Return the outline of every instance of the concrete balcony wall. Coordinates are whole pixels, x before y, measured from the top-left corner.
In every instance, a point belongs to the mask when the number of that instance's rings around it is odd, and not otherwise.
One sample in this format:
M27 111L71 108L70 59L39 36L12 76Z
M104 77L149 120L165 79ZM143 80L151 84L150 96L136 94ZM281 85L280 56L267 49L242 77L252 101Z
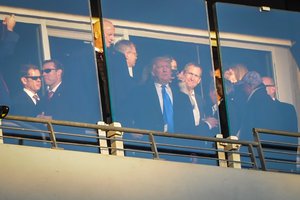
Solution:
M143 159L122 157L70 151L12 145L0 144L0 160L1 164L0 177L0 199L5 200L95 200L103 199L110 200L128 199L133 200L153 199L160 200L191 200L195 199L216 200L233 200L237 199L250 200L256 199L273 200L279 199L298 200L300 195L299 185L300 181L300 175L266 172L250 170L243 170L210 166Z

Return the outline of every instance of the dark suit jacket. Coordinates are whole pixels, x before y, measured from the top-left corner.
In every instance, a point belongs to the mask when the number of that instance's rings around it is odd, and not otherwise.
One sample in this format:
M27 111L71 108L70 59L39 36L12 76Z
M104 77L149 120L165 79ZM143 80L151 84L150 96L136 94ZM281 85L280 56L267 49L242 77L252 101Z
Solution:
M200 122L198 126L195 126L195 124L193 129L194 129L192 134L194 134L204 136L214 136L213 132L214 131L209 129L209 125L203 120L207 117L215 117L209 112L208 111L208 107L205 101L199 94L195 93L195 97L197 102L198 108L200 111ZM194 115L192 115L193 119L193 123L194 121Z
M219 122L218 126L213 128L210 131L209 129L210 136L214 137L218 134L221 133L221 129L220 124L223 123L224 117L223 113L224 114L223 110L225 105L223 100L222 98L219 105L215 104L211 101L210 100L208 104L205 104L203 109L205 110L205 117L211 117L215 118L220 121ZM218 109L216 110L214 112L214 109ZM227 133L226 130L225 132Z
M76 97L72 94L71 90L65 87L64 82L62 82L53 95L51 99L48 100L47 95L46 93L42 100L42 110L46 116L52 116L52 119L58 120L77 121L78 121L78 117L80 117L80 113L79 109L76 109L76 104L78 107L83 106L85 105L82 105L78 104Z
M240 139L247 140L253 140L252 132L252 128L257 128L276 129L276 123L277 119L276 116L277 110L275 105L273 101L267 93L264 85L260 85L258 88L246 102L244 115L242 119L239 137Z
M249 99L246 104L245 113L240 131L239 139L244 140L253 140L252 128L261 128L273 130L280 130L282 126L281 115L284 115L281 110L277 103L273 101L269 95L267 94L265 86L260 86ZM263 141L281 141L279 142L298 144L297 138L287 137L269 134L259 134L260 140ZM275 153L265 151L264 153L265 157L269 157L275 159L287 159L295 162L296 157L295 154L287 154L283 155ZM294 165L286 165L278 163L267 162L267 168L272 168L274 169L279 167L282 169L290 170ZM277 148L272 150L278 150Z
M279 118L278 121L277 126L278 130L288 131L293 132L298 132L298 123L296 111L293 105L292 105L288 103L282 102L276 99L274 102L278 110L278 112L276 116Z
M125 102L126 102L130 92L135 84L135 80L129 76L126 60L124 55L114 49L114 47L109 47L111 48L106 49L105 56L106 64L108 76L108 81L110 92L110 101L112 113L112 117L113 121L120 122L124 124L127 117L126 114L127 110L126 109Z
M134 119L134 126L137 128L152 130L163 131L164 129L164 124L162 112L160 107L159 100L153 80L141 86L133 93L134 99L131 105L132 115ZM176 89L171 87L172 88L173 100L174 127L175 132L179 132L184 133L193 131L194 124L192 112L192 107L189 101L188 96L183 94Z
M1 72L0 73L0 105L5 105L9 106L11 105L11 101L10 94L7 84Z
M13 103L10 109L10 114L15 115L25 116L32 117L36 117L39 113L40 115L41 111L40 102L39 102L36 104L35 104L25 91L20 91L13 99Z
M108 72L110 72L109 77L109 81L111 101L111 106L113 113L113 120L116 121L120 122L125 125L127 125L127 120L128 104L130 104L132 100L131 95L132 91L137 87L137 80L135 76L131 77L129 74L127 65L125 61L125 56L119 66L113 66L115 67ZM134 67L133 70L134 72Z
M0 104L10 106L11 102L10 94L9 90L7 86L7 76L4 76L10 68L12 59L14 59L13 56L14 51L17 43L19 39L19 35L17 33L13 32L7 30L6 26L2 25L0 25Z
M10 31L7 30L6 26L2 25L0 29L0 57L1 59L12 54L13 54L15 47L19 39L19 35L17 33Z

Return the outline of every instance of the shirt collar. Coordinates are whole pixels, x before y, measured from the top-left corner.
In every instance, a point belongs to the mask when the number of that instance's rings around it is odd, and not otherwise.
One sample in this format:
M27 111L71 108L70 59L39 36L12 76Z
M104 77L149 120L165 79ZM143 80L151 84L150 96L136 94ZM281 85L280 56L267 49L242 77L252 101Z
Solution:
M62 82L61 82L51 90L50 90L48 85L47 90L50 91L55 92L59 86L60 86Z
M32 98L35 94L36 94L38 93L33 93L33 92L25 88L22 89Z

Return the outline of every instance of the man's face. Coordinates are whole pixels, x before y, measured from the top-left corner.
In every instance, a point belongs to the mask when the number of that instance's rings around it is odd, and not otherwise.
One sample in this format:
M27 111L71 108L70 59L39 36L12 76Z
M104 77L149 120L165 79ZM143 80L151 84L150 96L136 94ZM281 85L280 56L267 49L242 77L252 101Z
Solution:
M169 60L163 60L163 59L156 62L153 67L152 74L154 77L156 82L160 83L161 84L167 84L171 82L172 78L172 73L171 64Z
M114 42L115 38L115 29L113 25L111 23L104 21L104 28L105 44L108 49Z
M267 94L273 98L275 98L276 94L276 88L274 84L274 82L271 78L265 77L263 77L262 80L264 85L266 86Z
M33 93L37 93L40 90L41 86L41 75L39 70L37 69L30 69L27 76L21 78L22 84L24 85L24 89L25 88L33 92Z
M125 53L126 58L128 67L134 67L136 63L137 58L137 54L135 46L132 45L130 49Z
M191 65L185 70L184 75L184 81L188 90L192 90L200 83L202 74L202 70L200 68L193 65Z
M55 64L52 62L48 62L50 63L45 63L43 66L43 74L42 74L44 78L45 84L50 87L50 89L54 88L61 80L62 70L60 69L56 69Z

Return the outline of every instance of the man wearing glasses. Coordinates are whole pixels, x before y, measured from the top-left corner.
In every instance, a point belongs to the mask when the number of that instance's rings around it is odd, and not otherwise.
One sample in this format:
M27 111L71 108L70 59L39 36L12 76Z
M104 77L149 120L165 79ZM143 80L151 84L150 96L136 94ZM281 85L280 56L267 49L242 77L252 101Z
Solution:
M296 111L294 106L291 104L284 102L279 101L276 96L276 87L273 78L269 77L262 77L263 82L266 87L267 93L272 99L279 110L278 115L276 116L280 117L280 119L277 124L279 127L279 129L285 131L298 132L298 123Z
M26 65L21 66L20 74L20 80L23 87L22 91L19 92L13 99L13 104L11 108L11 114L18 115L33 117L36 117L41 112L40 105L40 98L38 94L38 93L41 88L42 81L41 80L41 75L40 71L37 66L30 64Z
M64 73L63 65L58 61L53 59L51 60L47 60L43 62L42 71L42 75L44 79L44 82L46 86L46 91L43 100L42 109L44 117L60 120L68 120L72 121L71 117L70 119L71 114L67 114L73 111L71 106L72 102L70 98L69 90L65 88L65 86L63 83L63 71Z

